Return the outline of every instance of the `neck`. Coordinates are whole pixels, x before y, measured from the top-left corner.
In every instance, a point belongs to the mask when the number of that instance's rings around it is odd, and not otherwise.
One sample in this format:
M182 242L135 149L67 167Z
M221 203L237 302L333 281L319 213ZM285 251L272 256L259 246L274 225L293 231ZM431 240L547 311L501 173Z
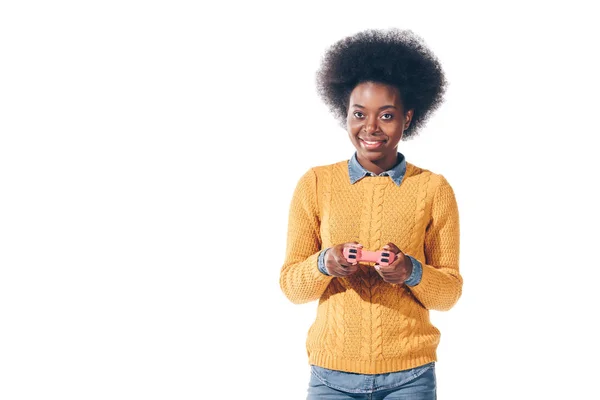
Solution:
M372 173L378 175L393 168L396 165L398 156L396 151L394 154L385 157L381 159L376 160L372 160L364 159L359 155L357 155L357 159L363 168Z

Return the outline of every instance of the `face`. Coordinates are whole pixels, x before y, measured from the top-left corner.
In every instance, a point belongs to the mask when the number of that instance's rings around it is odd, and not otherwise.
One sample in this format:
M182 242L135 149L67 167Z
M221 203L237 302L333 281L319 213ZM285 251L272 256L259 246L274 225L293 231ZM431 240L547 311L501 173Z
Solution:
M347 117L347 126L349 137L356 149L358 160L363 167L375 173L380 173L393 167L396 162L398 145L405 129L409 126L414 110L404 111L399 91L396 87L379 83L365 82L356 86L350 96L349 107Z

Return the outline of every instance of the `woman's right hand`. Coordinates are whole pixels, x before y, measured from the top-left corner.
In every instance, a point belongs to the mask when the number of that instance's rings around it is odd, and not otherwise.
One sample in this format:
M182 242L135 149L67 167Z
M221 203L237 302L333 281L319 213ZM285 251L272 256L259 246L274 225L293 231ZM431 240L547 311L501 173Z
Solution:
M352 245L362 247L362 245L356 242L350 242L348 243L339 244L330 248L325 255L325 266L329 275L336 277L346 277L355 273L359 269L358 263L353 265L347 261L343 254L343 249Z

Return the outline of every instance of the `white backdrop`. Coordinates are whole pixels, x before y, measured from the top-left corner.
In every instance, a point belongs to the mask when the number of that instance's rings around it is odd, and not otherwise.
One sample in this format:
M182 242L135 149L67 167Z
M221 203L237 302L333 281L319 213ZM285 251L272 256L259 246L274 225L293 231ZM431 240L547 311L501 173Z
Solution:
M297 180L308 168L349 158L354 148L315 93L314 76L325 48L343 37L368 28L406 27L421 35L442 61L450 83L445 102L416 139L400 145L409 162L445 175L456 192L461 218L461 269L464 279L463 297L450 312L431 314L442 334L437 367L439 399L491 399L592 398L597 395L598 315L598 171L593 144L599 134L597 21L588 2L334 2L304 3L156 1L49 2L7 1L0 5L0 399L304 399L310 375L304 343L317 304L293 305L281 293L278 280L284 255L288 207Z

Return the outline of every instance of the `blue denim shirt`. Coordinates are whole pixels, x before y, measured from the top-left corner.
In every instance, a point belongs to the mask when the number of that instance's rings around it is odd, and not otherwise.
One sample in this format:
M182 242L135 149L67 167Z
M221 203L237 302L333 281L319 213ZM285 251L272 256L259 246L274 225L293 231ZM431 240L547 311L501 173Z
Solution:
M380 174L379 176L389 176L396 185L400 186L406 171L406 161L404 155L398 152L398 161L393 168ZM351 185L368 176L376 176L373 173L368 171L361 166L357 159L356 152L348 163L350 181ZM412 262L413 268L411 275L404 283L408 286L415 286L421 281L422 275L422 264L411 256L407 255ZM330 275L329 274L326 268L324 259L327 252L330 248L327 248L320 252L318 259L318 267L321 272L326 275Z
M312 365L311 368L312 374L314 375L327 386L341 389L345 389L355 393L360 393L366 379L377 379L384 380L388 388L396 387L405 383L408 378L420 375L433 366L434 363L430 363L410 370L394 372L386 374L378 374L372 375L351 373L340 371L336 371ZM406 161L403 154L398 153L398 162L393 168L380 174L379 176L389 176L396 185L400 186L406 172ZM363 178L376 175L368 171L358 163L356 152L348 163L350 183L354 184ZM422 263L407 254L413 265L413 270L411 276L404 282L408 286L415 286L420 283L422 276ZM326 253L330 248L321 251L318 260L318 268L324 274L329 275L325 266L324 258Z

